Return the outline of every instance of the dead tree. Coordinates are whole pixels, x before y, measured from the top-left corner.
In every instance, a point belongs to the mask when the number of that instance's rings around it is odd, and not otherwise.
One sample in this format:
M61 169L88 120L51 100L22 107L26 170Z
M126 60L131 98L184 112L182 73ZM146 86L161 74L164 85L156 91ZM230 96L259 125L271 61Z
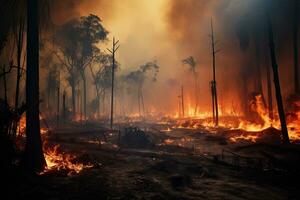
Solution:
M181 101L182 113L183 119L185 117L185 113L184 100L184 94L183 85L181 85Z
M19 105L19 96L20 80L22 75L21 72L22 74L21 68L22 70L21 62L22 52L23 44L24 26L25 26L24 19L20 19L18 34L17 39L18 42L17 47L17 74L16 85L15 102L15 107L16 109Z
M58 77L57 92L57 111L56 115L57 119L56 118L57 122L57 129L59 126L59 121L60 107L60 71L58 71Z
M281 125L281 129L283 140L284 143L288 144L290 143L289 138L288 132L285 115L282 98L280 84L278 69L278 66L276 58L275 47L273 32L273 30L271 20L269 14L267 14L267 18L268 34L269 41L270 55L273 72L274 80L275 91L277 103L278 111Z
M7 72L5 70L5 66L2 66L2 74L0 74L0 77L3 76L3 80L4 90L4 101L6 105L8 103L7 92L7 85L6 76Z
M115 54L119 47L118 43L119 41L120 40L116 41L115 42L115 38L113 38L113 42L112 49L108 49L109 53L110 51L112 55L112 71L111 69L112 74L111 87L111 108L110 125L111 130L113 126L113 109L114 105L113 107L114 99L114 84L115 68Z
M273 113L273 103L272 90L271 75L269 62L266 66L267 79L267 83L268 99L268 107L270 121L271 120L275 119L274 118Z
M300 93L299 82L298 59L298 25L298 10L299 2L298 0L294 0L294 22L293 39L294 57L294 82L295 94L299 94Z
M212 101L213 107L213 113L216 113L213 115L213 119L216 127L217 125L218 127L218 99L217 94L216 77L216 70L215 61L216 53L219 51L215 49L215 47L217 42L215 41L213 27L213 23L211 19L211 36L212 54L212 59L213 61L212 66L213 72L212 70L213 78L213 79L211 83Z
M64 89L63 96L63 124L65 127L66 123L66 92Z

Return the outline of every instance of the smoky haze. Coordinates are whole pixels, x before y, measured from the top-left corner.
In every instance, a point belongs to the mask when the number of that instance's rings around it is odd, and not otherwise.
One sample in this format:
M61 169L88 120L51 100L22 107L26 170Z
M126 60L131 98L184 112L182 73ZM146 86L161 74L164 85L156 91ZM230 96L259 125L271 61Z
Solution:
M129 0L117 1L95 0L84 0L70 1L54 1L52 18L55 25L60 25L72 19L92 13L97 15L102 19L104 27L109 31L109 39L111 40L113 36L120 40L121 47L117 53L117 59L120 64L120 69L117 73L119 77L123 76L137 69L146 62L156 60L160 67L156 82L149 80L145 82L144 89L145 104L148 111L165 112L172 114L178 112L178 97L182 84L184 88L187 107L195 105L195 98L192 74L188 67L182 63L182 60L190 56L194 57L197 64L196 68L199 84L199 108L201 112L209 112L211 108L210 82L212 78L212 61L210 36L211 32L210 24L212 19L216 39L218 52L216 61L217 79L217 85L221 111L225 113L237 110L242 111L242 98L246 101L247 95L258 90L259 81L257 77L257 66L261 68L262 90L266 94L266 66L269 66L269 57L265 26L265 8L269 9L274 28L281 81L284 87L283 93L285 98L290 94L294 87L291 81L293 77L292 33L292 23L293 0L282 1L278 0L267 1L257 0L156 0L151 1L145 0ZM137 112L136 101L132 101L133 96L127 98L123 97L129 112ZM103 51L110 45L110 41L100 45ZM89 90L89 100L93 99L95 95L94 90ZM117 107L121 111L121 103L116 100ZM118 79L120 85L122 80Z

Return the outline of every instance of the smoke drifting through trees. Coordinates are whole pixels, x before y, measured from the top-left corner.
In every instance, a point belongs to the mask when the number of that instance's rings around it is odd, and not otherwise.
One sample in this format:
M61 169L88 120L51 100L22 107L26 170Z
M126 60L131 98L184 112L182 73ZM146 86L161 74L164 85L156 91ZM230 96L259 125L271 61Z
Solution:
M205 94L209 94L209 90L207 76L210 76L209 67L212 63L209 48L209 40L208 36L209 32L210 18L213 17L215 22L214 25L216 36L218 39L218 45L222 50L217 57L218 69L217 80L220 93L220 106L224 105L229 105L235 99L244 99L244 105L239 105L243 112L248 113L247 104L249 96L262 93L264 102L267 95L267 69L270 65L269 61L265 14L263 9L266 4L271 11L271 19L274 25L275 40L277 47L279 62L280 79L285 89L283 92L284 98L294 92L294 87L290 80L294 80L293 67L293 50L292 41L294 16L292 12L294 4L294 0L282 1L278 0L270 1L250 0L246 1L232 0L219 1L209 0L202 0L198 1L190 0L176 1L170 1L169 12L167 16L168 22L168 26L171 30L170 37L177 43L181 45L180 51L194 56L199 61L199 65L202 70L200 74L200 90ZM200 104L210 105L208 99L204 97L200 100ZM299 24L299 19L295 19L297 24ZM229 76L235 78L229 80Z
M54 24L54 29L70 21L83 16L87 16L92 13L100 17L103 21L103 26L115 35L120 40L122 47L116 58L120 64L120 69L117 73L117 77L125 75L132 71L136 67L148 60L157 60L161 66L157 83L145 82L143 94L153 109L168 112L178 110L178 101L177 97L182 82L184 86L186 106L191 105L195 108L196 100L194 96L194 80L189 78L189 71L182 66L182 59L192 55L197 60L199 93L198 111L202 112L211 111L210 85L211 69L210 41L208 36L210 32L210 18L214 17L214 29L219 42L219 47L223 50L217 56L217 63L222 63L218 67L217 79L221 113L232 109L232 102L239 105L235 105L239 111L247 112L247 102L250 94L263 92L265 98L267 98L267 89L266 78L268 62L265 53L267 49L265 24L263 19L261 5L266 1L254 0L243 1L235 0L185 0L145 1L129 0L121 6L114 1L83 0L75 1L54 1L50 4L52 13L51 18ZM293 15L290 11L295 1L285 1L275 0L270 2L272 9L271 17L274 24L275 41L276 43L282 84L286 88L283 92L284 99L293 91L294 85L289 82L294 79L292 72L293 62L292 53L293 49L291 37L286 36L293 34ZM96 90L87 90L87 113L92 112L97 94ZM47 88L45 67L41 71L41 90L50 90L49 94L56 91ZM108 103L109 91L101 90L103 113L109 112L105 108ZM61 92L67 91L67 103L70 108L71 91L67 83L61 82ZM85 70L87 78L87 85L91 86L95 83L91 70ZM116 92L122 94L121 81L117 81L118 88ZM54 56L50 63L59 63ZM128 110L124 113L130 113L130 106L125 106ZM156 98L160 96L160 102L155 102ZM228 80L229 75L236 78ZM78 78L77 82L81 80L79 73ZM234 99L244 99L238 102ZM116 107L121 113L120 106ZM104 42L103 46L108 47ZM137 14L132 14L134 10ZM23 84L21 80L21 89ZM82 80L79 84L83 84Z

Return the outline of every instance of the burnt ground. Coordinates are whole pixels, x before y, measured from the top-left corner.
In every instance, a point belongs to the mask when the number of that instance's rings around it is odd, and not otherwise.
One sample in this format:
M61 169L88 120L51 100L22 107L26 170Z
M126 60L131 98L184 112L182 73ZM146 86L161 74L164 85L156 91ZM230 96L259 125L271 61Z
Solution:
M61 144L60 150L77 155L75 162L86 163L91 163L95 166L82 170L79 174L67 170L51 171L36 177L30 176L23 173L13 175L16 182L11 186L15 192L10 195L19 199L31 198L48 199L153 199L237 199L299 199L300 195L299 188L299 166L300 150L297 145L284 146L269 139L264 142L255 143L245 142L233 143L228 140L228 134L234 134L230 130L204 130L175 129L169 132L160 131L166 127L151 124L143 127L144 131L138 132L139 136L130 136L132 130L127 130L127 137L124 128L120 124L121 136L118 131L112 132L107 131L103 128L67 128L53 131L46 136L49 144ZM99 141L107 141L100 146ZM163 143L169 138L169 144Z

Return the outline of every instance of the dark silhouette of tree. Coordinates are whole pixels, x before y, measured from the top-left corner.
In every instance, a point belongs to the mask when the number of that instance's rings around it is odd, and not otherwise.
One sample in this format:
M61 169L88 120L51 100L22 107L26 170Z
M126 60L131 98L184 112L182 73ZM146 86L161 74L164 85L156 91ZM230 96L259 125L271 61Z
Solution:
M39 108L39 0L27 0L27 60L26 83L26 104L27 108L26 115L26 135L25 158L25 165L28 170L32 172L38 172L44 169L46 164L42 148L42 143L40 133Z
M110 87L111 79L111 73L112 59L111 55L104 54L100 54L96 59L94 65L89 65L93 80L93 83L95 87L96 93L95 105L97 110L97 116L99 120L100 114L100 102L101 96L105 94L104 91Z
M278 70L278 66L276 58L275 47L273 32L273 30L271 20L269 15L267 11L267 18L268 34L270 53L271 63L273 71L273 75L275 88L275 91L277 103L278 112L280 120L281 126L281 130L282 134L283 142L287 144L290 143L289 138L288 131L287 127L285 114L283 105L281 91L280 82Z
M153 81L155 82L159 71L159 67L155 61L151 62L148 62L143 65L140 66L138 70L133 71L128 74L123 78L125 82L129 85L129 87L137 92L137 96L139 112L139 116L141 116L141 106L143 110L144 115L145 114L145 110L143 93L143 89L144 83L147 78L148 71L153 73L152 80Z
M300 93L299 78L298 61L298 29L299 23L298 25L299 19L298 21L299 16L298 12L299 6L299 2L298 0L294 0L294 18L293 29L294 27L293 34L293 38L294 56L294 84L295 94L299 94Z
M87 95L86 91L87 87L86 82L85 68L90 65L99 54L100 50L97 46L101 41L105 41L108 33L102 25L101 20L98 16L90 14L92 15L82 17L78 19L72 20L63 25L58 31L55 36L56 40L56 44L60 51L55 53L59 59L66 68L69 75L68 81L72 90L72 102L73 114L75 114L75 89L78 82L78 76L80 76L83 82L83 88L84 114L86 120L87 114Z
M183 60L182 59L183 64L185 64L189 65L190 68L189 68L193 75L194 79L194 88L195 98L195 102L194 115L196 115L198 107L199 100L198 96L199 98L198 91L199 87L198 86L198 74L196 68L197 68L197 64L194 58L194 57L191 56L187 58Z

